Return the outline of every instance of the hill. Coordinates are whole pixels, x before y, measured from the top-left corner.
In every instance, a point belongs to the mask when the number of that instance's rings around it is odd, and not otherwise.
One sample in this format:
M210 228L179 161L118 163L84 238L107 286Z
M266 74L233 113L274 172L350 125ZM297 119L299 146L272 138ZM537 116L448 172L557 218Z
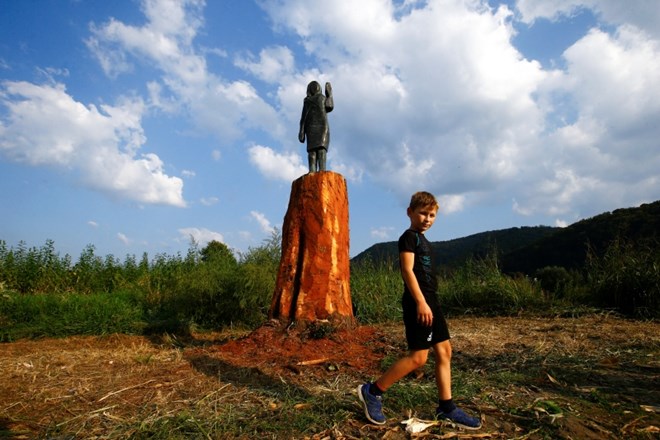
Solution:
M633 208L624 208L598 215L575 223L565 228L544 226L528 227L517 227L501 230L484 232L457 239L432 243L435 261L439 268L451 268L459 266L468 258L481 258L496 248L502 272L532 274L538 269L548 266L559 266L569 269L575 269L583 266L587 257L587 250L591 249L596 255L601 255L614 240L619 239L641 245L657 247L660 242L660 201ZM353 258L351 262L359 262L369 259L374 262L398 261L397 243L394 241L375 244Z
M550 266L559 266L569 269L577 269L582 267L586 261L588 248L596 255L602 255L610 244L617 239L632 243L638 246L648 246L656 248L660 242L660 200L634 208L618 209L614 211L603 213L594 217L577 222L527 246L505 254L501 258L500 262L502 270L509 273L519 272L530 274L540 268Z
M459 266L469 258L474 257L483 257L496 248L499 255L506 254L530 245L543 238L553 235L559 228L544 226L536 227L517 227L501 230L490 231L474 234L466 237L431 243L436 264L440 268L450 268ZM391 261L398 261L398 250L396 241L375 244L355 257L350 261L358 263L369 259L374 262Z

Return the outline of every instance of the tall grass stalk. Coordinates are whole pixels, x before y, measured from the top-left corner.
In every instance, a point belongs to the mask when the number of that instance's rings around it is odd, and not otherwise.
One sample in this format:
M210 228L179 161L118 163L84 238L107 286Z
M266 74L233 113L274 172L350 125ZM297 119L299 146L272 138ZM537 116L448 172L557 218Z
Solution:
M494 253L481 259L470 259L452 274L441 278L439 284L439 296L444 308L454 312L463 313L467 311L483 314L507 314L516 313L522 310L538 307L543 301L543 296L539 285L529 278L524 276L513 278L502 274L498 266L496 257Z
M398 262L388 261L376 263L368 259L356 264L351 264L351 290L354 313L359 322L366 324L401 320L401 297L403 289L403 285Z

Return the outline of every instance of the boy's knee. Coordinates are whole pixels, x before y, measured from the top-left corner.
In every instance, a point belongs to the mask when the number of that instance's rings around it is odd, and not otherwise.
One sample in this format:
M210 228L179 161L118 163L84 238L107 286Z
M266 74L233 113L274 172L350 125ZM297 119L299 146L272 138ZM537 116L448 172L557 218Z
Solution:
M421 350L419 351L415 351L410 354L410 357L415 365L415 368L419 368L425 365L427 361L428 354L428 350Z
M452 355L452 349L451 345L449 341L445 341L438 344L434 347L434 353L437 360L450 360Z

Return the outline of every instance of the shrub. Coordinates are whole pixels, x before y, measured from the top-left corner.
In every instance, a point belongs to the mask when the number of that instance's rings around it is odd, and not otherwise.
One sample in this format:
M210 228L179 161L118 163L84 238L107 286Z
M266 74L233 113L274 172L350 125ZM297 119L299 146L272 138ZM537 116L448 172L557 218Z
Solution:
M600 307L614 308L623 313L629 315L656 317L660 316L660 252L656 246L637 244L618 239L611 243L602 257L598 257L592 251L588 252L587 267L587 281L592 300Z
M549 298L562 298L570 289L574 287L574 277L565 268L557 266L547 266L536 271L535 278L539 281L541 288Z

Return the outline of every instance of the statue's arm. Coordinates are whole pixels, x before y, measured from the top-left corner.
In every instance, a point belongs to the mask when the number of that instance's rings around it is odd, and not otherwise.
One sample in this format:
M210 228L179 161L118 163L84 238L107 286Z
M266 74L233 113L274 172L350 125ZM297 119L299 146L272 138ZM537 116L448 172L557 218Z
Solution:
M307 111L307 101L305 101L303 105L303 108L300 121L300 125L299 132L298 136L299 142L304 143L305 141L305 129L304 131L305 122Z
M334 106L334 102L332 92L332 87L330 82L326 82L325 85L325 97L326 95L325 104L325 108L326 112L330 112L333 110Z

